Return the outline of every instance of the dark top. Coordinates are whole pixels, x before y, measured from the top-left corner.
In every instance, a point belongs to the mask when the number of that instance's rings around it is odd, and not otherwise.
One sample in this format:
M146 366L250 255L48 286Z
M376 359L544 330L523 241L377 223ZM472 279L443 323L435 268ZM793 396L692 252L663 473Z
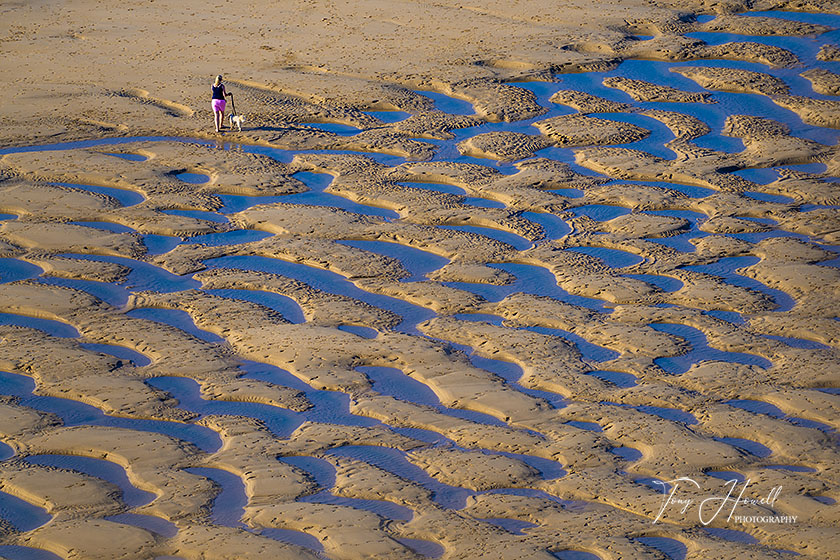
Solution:
M220 99L225 100L225 91L224 84L220 84L219 86L211 86L212 90L212 99Z

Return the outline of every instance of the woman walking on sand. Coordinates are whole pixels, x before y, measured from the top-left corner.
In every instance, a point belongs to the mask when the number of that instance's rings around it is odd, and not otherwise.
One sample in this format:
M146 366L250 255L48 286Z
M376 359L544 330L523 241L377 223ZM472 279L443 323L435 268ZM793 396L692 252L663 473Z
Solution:
M212 99L211 103L214 114L214 119L216 132L220 132L222 126L226 104L225 96L230 96L233 94L225 92L225 87L222 81L222 75L217 75L214 83L212 86Z

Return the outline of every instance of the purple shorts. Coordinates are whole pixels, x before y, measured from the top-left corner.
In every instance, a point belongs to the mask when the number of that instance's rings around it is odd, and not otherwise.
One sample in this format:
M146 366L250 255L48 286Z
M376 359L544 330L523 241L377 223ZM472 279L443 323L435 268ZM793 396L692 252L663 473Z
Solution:
M224 112L226 105L226 100L220 99L212 99L212 108L214 112Z

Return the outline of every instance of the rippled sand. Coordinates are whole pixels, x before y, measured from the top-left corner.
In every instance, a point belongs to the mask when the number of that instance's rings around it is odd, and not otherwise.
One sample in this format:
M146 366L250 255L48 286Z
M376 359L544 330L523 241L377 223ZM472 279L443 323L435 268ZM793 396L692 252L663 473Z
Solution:
M0 556L16 559L444 558L607 560L617 558L830 558L838 547L840 367L840 85L840 19L829 2L808 4L813 13L709 11L697 3L690 13L623 0L606 8L543 3L331 4L214 8L187 3L126 3L89 13L87 1L7 7L4 80L13 102L1 107L0 192ZM212 133L205 89L220 70L247 120L242 132Z

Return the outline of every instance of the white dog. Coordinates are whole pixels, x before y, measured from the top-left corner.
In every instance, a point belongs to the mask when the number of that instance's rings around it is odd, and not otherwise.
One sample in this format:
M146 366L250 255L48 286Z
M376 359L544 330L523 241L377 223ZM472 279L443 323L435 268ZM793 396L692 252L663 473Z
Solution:
M236 125L241 133L242 128L241 127L242 123L244 123L246 119L244 115L235 115L231 114L229 117L230 123L230 127L231 129Z

